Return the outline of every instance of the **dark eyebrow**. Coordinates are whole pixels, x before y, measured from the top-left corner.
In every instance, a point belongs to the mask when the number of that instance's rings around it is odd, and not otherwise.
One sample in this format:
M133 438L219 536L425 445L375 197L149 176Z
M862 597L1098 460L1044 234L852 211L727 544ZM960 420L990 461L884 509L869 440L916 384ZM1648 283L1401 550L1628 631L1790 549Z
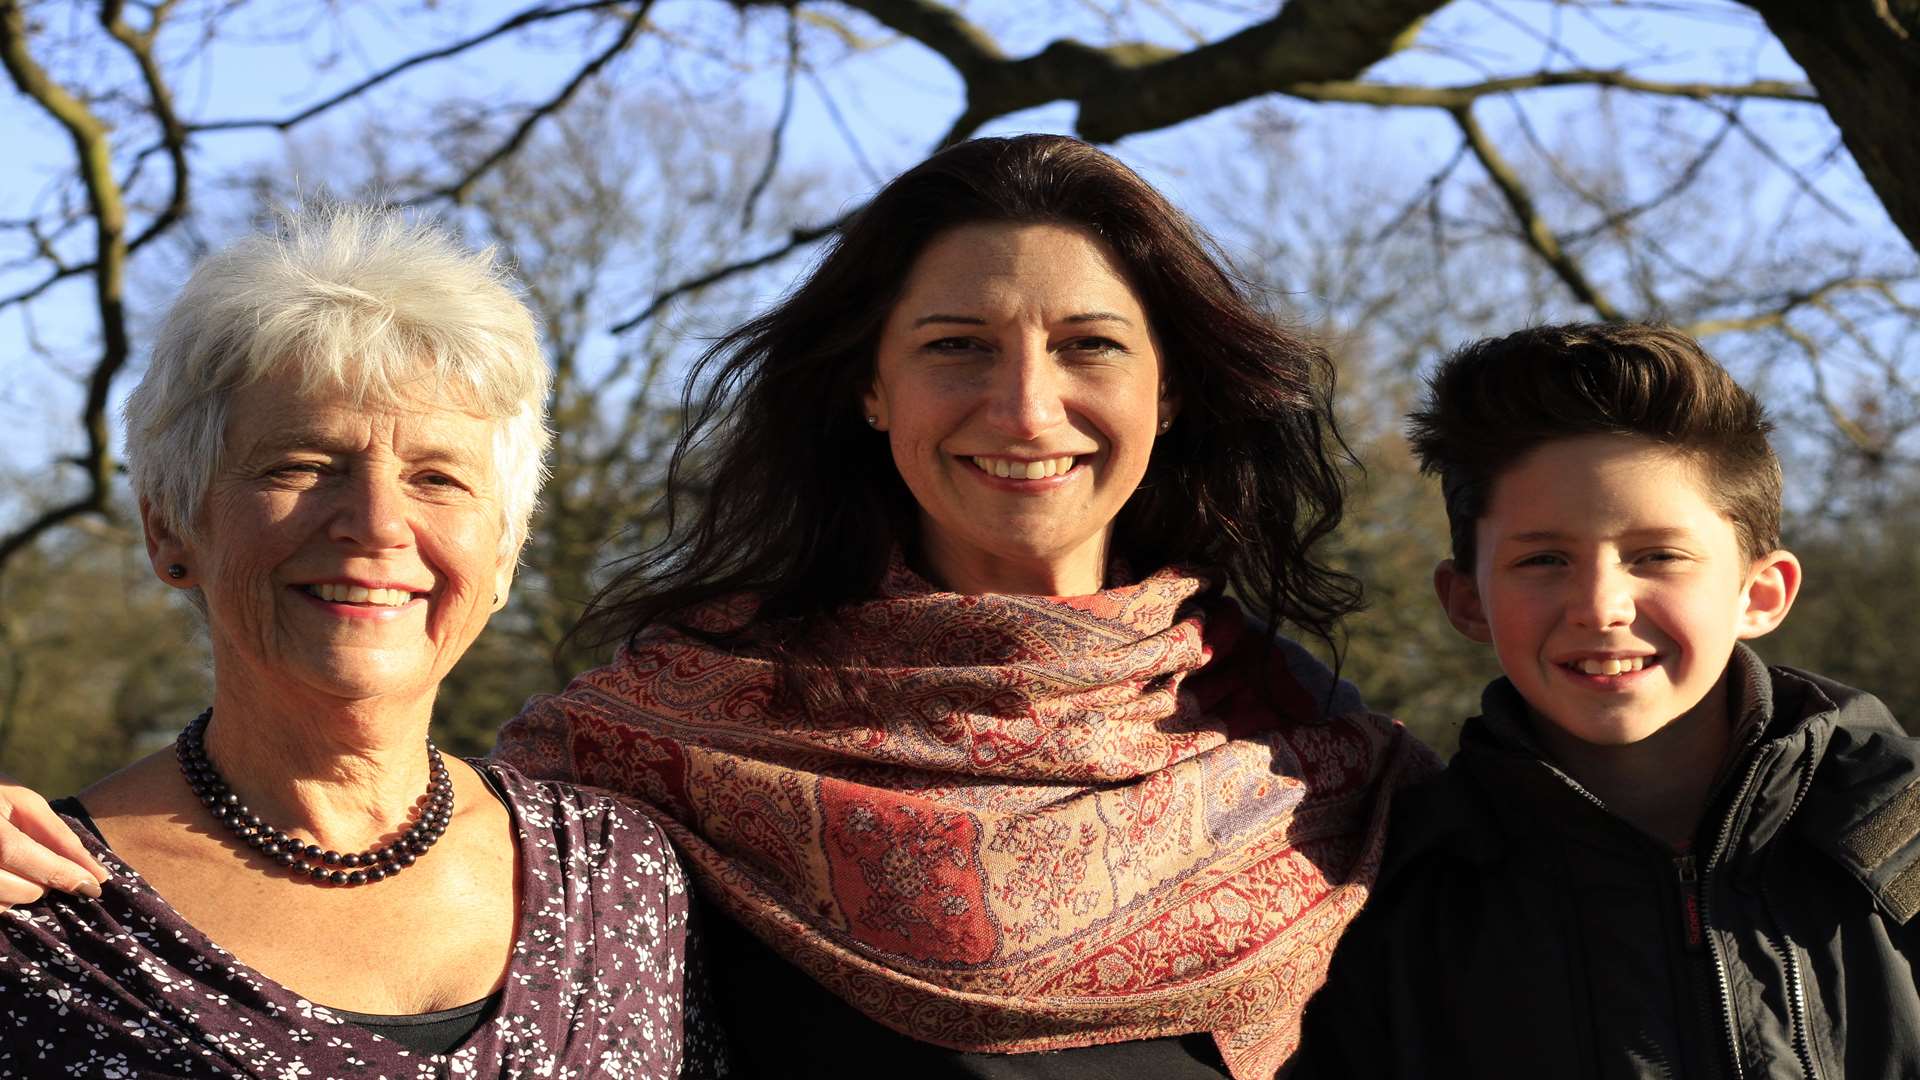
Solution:
M1068 316L1065 321L1071 323L1106 322L1115 322L1129 327L1133 325L1130 320L1116 313L1103 311L1094 311Z
M1690 535L1688 530L1680 528L1649 527L1625 531L1622 536L1644 542L1685 538ZM1507 536L1500 542L1525 544L1534 543L1554 543L1567 542L1574 539L1571 535L1551 530L1537 530Z
M977 316L937 313L920 317L913 322L912 328L917 329L926 325L935 323L973 325L987 325L986 319ZM1113 322L1132 327L1131 321L1116 313L1104 311L1091 311L1067 316L1064 321L1075 324L1097 322Z

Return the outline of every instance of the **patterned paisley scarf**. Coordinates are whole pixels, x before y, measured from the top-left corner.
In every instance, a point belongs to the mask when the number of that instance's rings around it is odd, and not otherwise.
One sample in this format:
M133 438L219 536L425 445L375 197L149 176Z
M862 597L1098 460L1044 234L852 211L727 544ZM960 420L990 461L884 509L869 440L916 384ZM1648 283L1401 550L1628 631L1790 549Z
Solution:
M895 560L878 598L841 609L834 674L859 702L824 715L789 703L775 664L672 633L649 635L612 665L580 676L561 696L536 699L501 732L499 754L520 765L635 795L658 809L706 895L782 954L871 1018L925 1042L962 1050L1030 1052L1209 1030L1236 1080L1268 1079L1296 1048L1302 1006L1323 980L1335 942L1361 905L1379 864L1391 790L1430 758L1400 727L1369 714L1307 654L1289 643L1273 654L1215 582L1173 568L1088 597L965 596L938 591ZM709 614L724 623L752 618L749 602Z

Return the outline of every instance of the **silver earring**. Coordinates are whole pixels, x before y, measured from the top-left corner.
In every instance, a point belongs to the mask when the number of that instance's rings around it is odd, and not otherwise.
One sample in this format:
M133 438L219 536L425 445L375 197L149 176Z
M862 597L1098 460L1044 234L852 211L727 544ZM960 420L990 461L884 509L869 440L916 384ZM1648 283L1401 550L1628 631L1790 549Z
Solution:
M874 415L868 415L864 418L869 426L877 428L878 417Z
M1172 423L1171 419L1163 419L1159 425L1159 431L1162 433L1169 431Z
M166 572L169 578L176 581L184 579L187 574L187 568L182 564L175 563L170 565L166 568Z

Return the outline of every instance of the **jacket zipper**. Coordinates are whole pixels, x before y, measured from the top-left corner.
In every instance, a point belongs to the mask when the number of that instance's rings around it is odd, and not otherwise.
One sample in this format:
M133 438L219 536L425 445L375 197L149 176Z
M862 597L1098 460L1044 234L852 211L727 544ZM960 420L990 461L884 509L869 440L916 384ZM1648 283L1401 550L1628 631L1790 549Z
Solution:
M1787 1001L1791 1030L1791 1042L1805 1077L1809 1080L1819 1080L1811 1051L1803 977L1791 942L1783 934L1769 933L1769 942L1784 961L1787 984ZM1762 880L1761 893L1770 918L1777 926L1779 922L1767 884Z
M1718 949L1710 936L1705 885L1695 857L1688 854L1673 859L1681 889L1683 919L1687 945L1690 951L1704 951L1707 955L1715 977L1720 1027L1725 1038L1733 1077L1738 1078L1742 1075L1742 1063L1735 1033L1735 1025L1731 1010L1731 994L1730 981Z
M1720 950L1711 933L1712 917L1710 880L1715 866L1725 855L1739 808L1746 803L1753 783L1767 754L1757 751L1752 754L1744 775L1722 821L1716 843L1704 867L1699 867L1694 888L1698 897L1703 936L1712 965L1718 992L1722 1026L1733 1080L1739 1080L1744 1072L1731 996L1730 979Z
M1809 1080L1818 1080L1818 1073L1812 1056L1803 976L1791 941L1783 933L1769 934L1772 945L1784 960L1787 983L1787 1003L1791 1028L1791 1041L1805 1077ZM1813 770L1805 768L1783 821L1790 820L1810 788ZM1764 873L1760 885L1762 900L1770 918L1777 928L1781 925Z

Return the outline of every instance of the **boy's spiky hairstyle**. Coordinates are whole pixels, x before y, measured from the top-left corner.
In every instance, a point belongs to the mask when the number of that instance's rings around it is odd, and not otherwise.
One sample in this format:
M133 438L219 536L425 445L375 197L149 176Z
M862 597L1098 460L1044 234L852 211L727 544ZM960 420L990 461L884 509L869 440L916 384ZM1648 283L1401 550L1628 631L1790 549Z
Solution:
M1780 465L1767 439L1772 427L1759 403L1689 336L1669 327L1630 323L1578 323L1536 327L1470 344L1447 357L1429 377L1424 405L1408 417L1408 436L1423 471L1441 478L1456 566L1469 573L1474 566L1476 524L1486 512L1496 479L1538 446L1554 440L1596 434L1637 435L1668 446L1698 466L1710 501L1730 520L1748 557L1758 558L1778 547L1782 483Z

